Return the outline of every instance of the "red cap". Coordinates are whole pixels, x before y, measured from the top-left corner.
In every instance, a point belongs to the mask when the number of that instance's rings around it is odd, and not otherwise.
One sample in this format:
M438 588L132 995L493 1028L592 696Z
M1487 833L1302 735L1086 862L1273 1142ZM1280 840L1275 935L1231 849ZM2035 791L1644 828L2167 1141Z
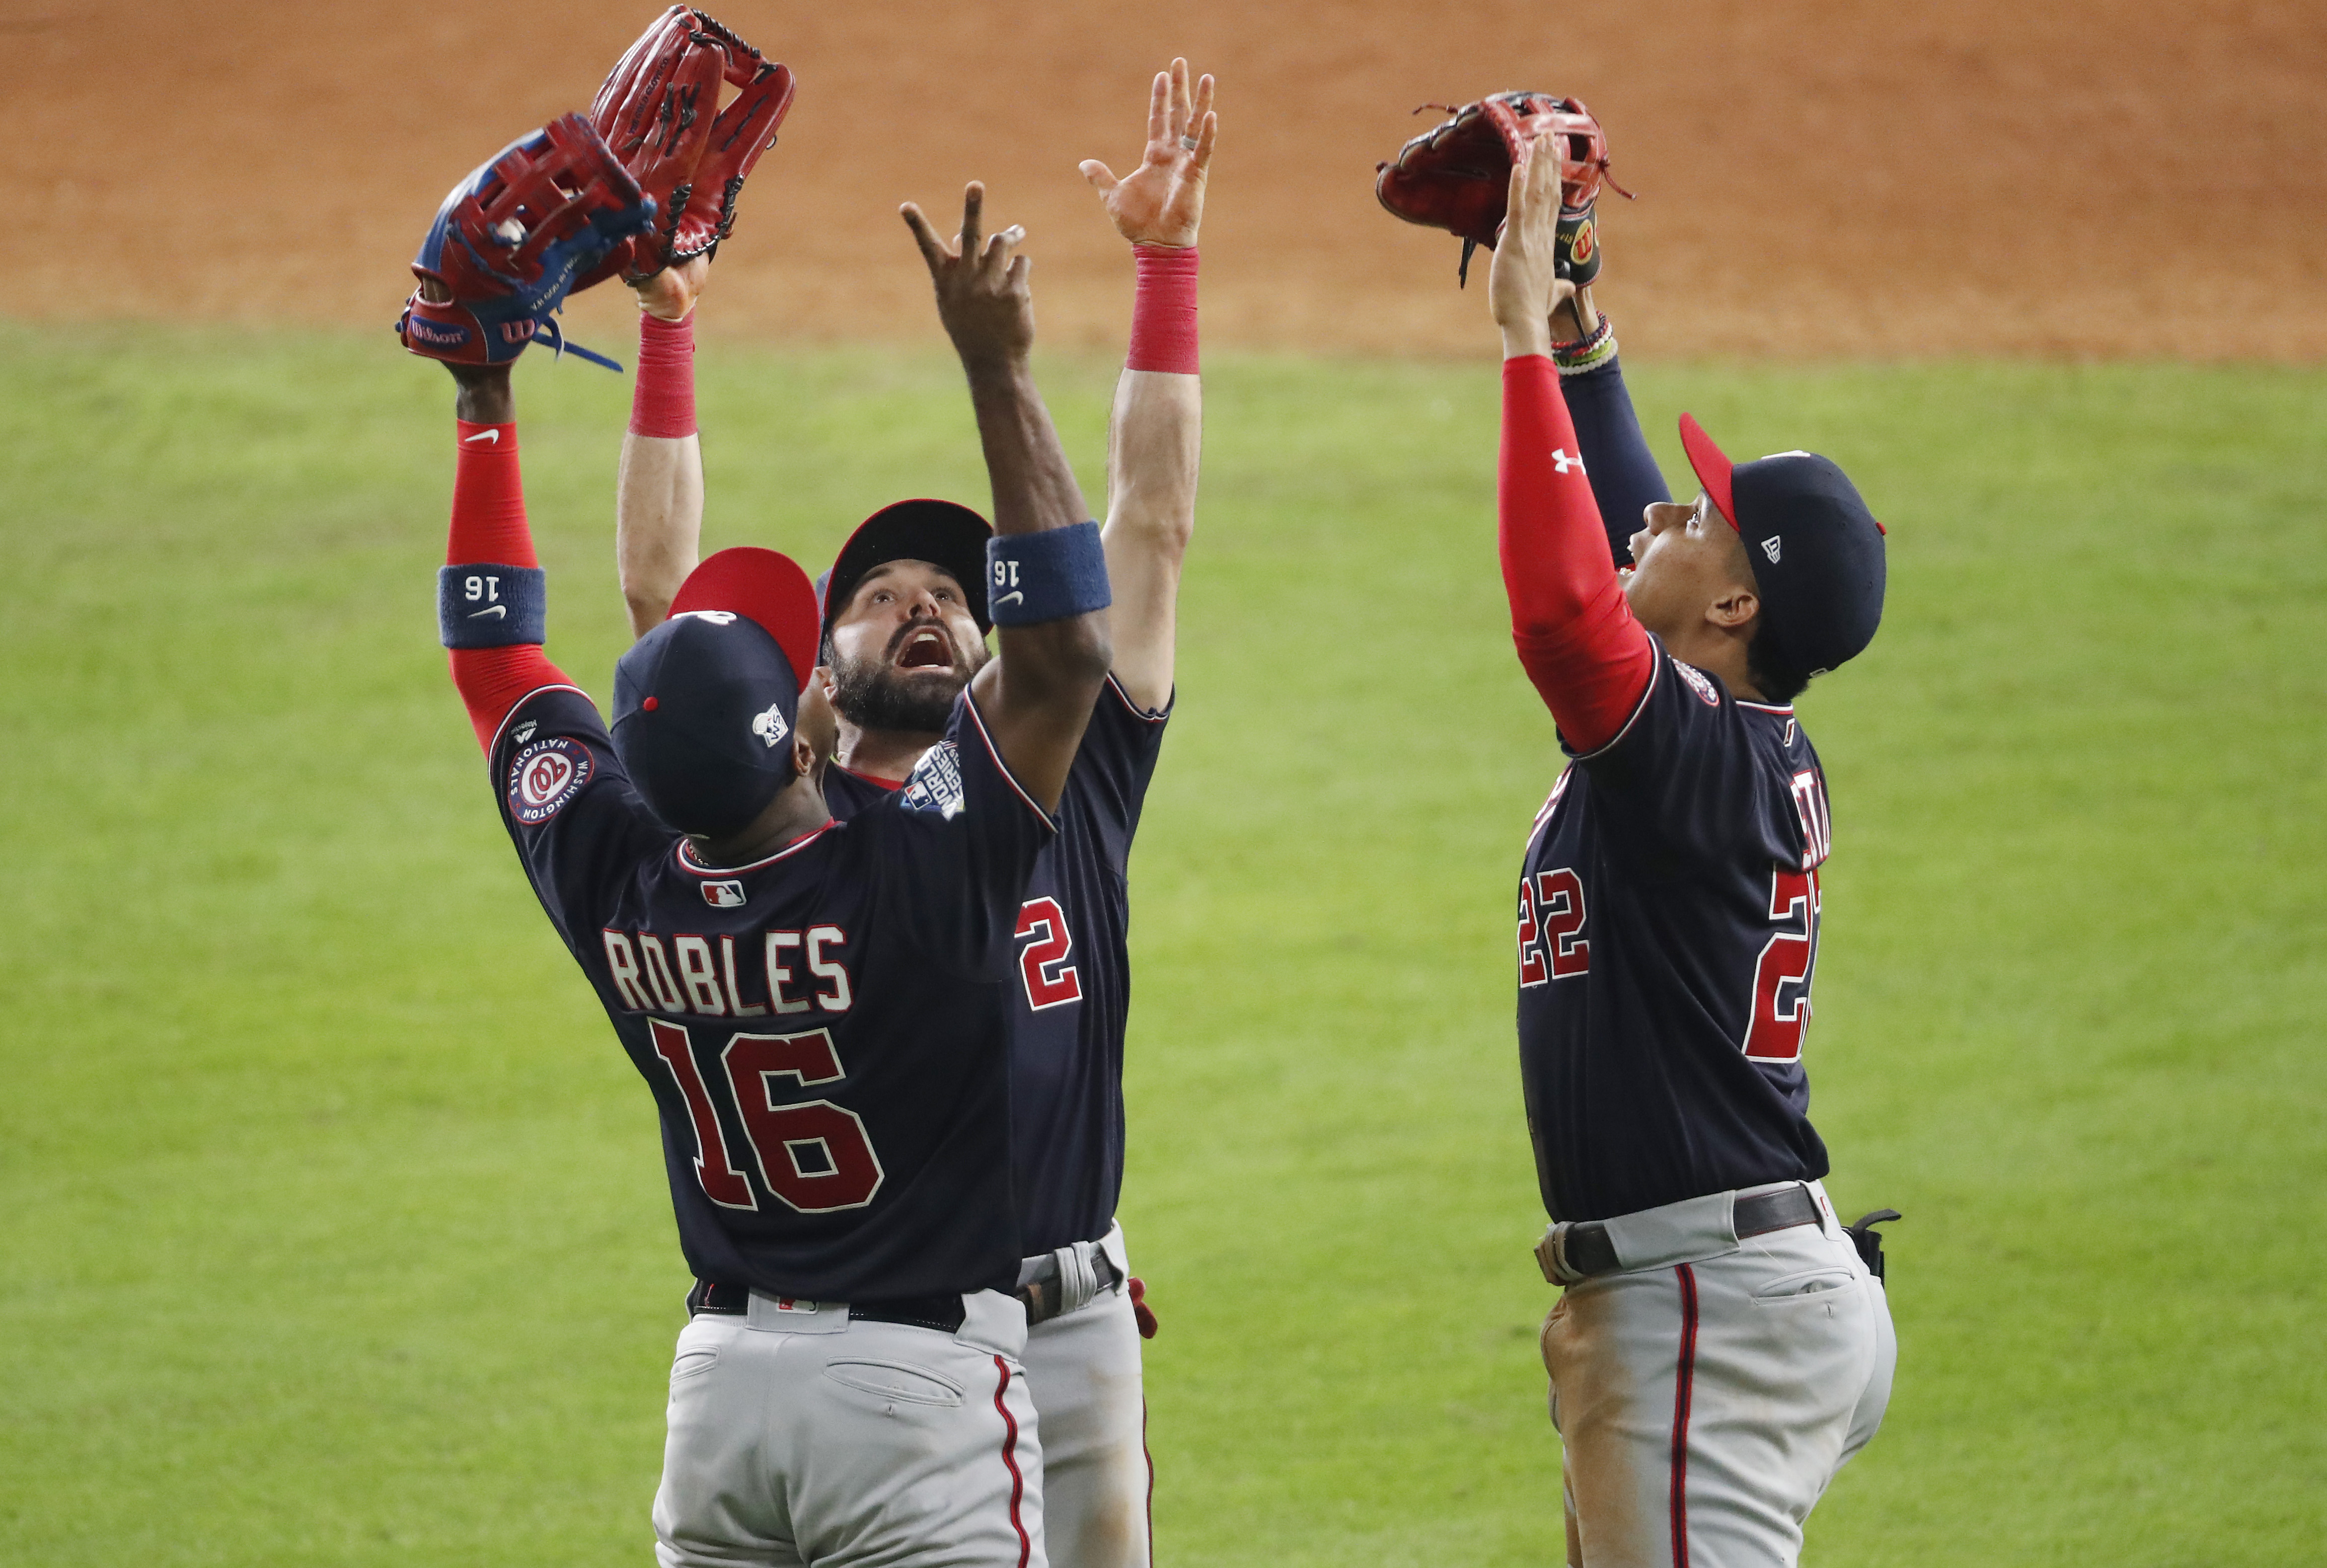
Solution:
M1692 415L1683 413L1679 420L1679 433L1689 463L1722 517L1735 531L1738 527L1733 485L1734 465L1706 434Z
M669 616L705 611L724 611L742 614L762 627L775 639L791 667L799 688L806 689L822 637L816 592L802 569L787 555L760 547L735 547L719 551L701 562L687 578L671 602Z

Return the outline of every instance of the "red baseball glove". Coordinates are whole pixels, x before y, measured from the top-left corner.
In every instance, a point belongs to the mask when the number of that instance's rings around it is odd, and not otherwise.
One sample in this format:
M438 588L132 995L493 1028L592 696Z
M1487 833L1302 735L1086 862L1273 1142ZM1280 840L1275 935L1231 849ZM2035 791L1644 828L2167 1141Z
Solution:
M1466 283L1470 259L1477 246L1494 247L1506 215L1510 172L1520 152L1540 133L1555 132L1561 159L1562 206L1558 229L1558 275L1587 286L1601 270L1593 208L1603 182L1630 200L1632 194L1607 176L1610 162L1604 131L1582 101L1534 92L1506 92L1450 111L1451 118L1406 144L1395 160L1378 165L1377 195L1387 210L1408 222L1448 229L1465 241L1457 278Z
M660 219L655 230L620 247L575 285L584 289L619 272L633 283L698 255L713 253L733 229L737 196L759 155L772 145L796 90L793 75L699 10L674 5L631 47L603 84L590 111L593 125L656 205ZM717 107L723 81L740 90L724 111Z

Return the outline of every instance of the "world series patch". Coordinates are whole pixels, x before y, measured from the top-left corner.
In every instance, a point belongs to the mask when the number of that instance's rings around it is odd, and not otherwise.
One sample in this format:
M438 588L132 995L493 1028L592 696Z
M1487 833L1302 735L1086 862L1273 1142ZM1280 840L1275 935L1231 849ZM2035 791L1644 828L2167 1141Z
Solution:
M929 749L917 762L902 789L901 803L905 809L935 813L950 820L967 805L955 742L947 740Z
M565 737L549 737L525 747L512 758L507 790L508 807L515 820L527 826L537 826L550 819L588 783L593 770L593 758L585 744Z

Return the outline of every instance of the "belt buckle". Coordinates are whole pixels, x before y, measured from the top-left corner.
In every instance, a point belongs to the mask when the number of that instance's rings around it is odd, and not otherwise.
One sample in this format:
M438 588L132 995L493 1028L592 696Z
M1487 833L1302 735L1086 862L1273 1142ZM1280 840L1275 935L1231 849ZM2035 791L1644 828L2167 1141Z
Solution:
M1572 1222L1554 1222L1547 1227L1532 1250L1546 1283L1565 1288L1580 1283L1588 1276L1575 1268L1566 1259L1565 1245Z

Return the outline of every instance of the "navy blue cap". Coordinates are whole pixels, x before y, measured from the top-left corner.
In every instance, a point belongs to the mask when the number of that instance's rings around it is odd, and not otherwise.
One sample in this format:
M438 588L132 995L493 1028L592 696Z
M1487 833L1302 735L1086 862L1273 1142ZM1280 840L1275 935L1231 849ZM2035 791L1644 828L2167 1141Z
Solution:
M746 827L795 776L792 744L800 695L813 661L817 621L813 592L798 565L772 551L737 548L718 553L697 567L676 596L670 618L641 637L617 662L613 745L633 783L659 818L683 833L718 836Z
M918 498L894 503L872 514L856 528L817 584L823 634L829 636L834 614L846 606L861 579L875 567L898 560L921 560L942 568L956 578L981 632L992 630L986 590L986 543L992 537L991 525L973 509L955 502Z
M1886 580L1884 530L1841 469L1829 459L1804 452L1789 452L1740 464L1732 463L1690 415L1681 415L1680 432L1689 461L1717 510L1741 536L1754 575L1771 651L1804 675L1821 675L1855 656L1871 642L1881 619Z

